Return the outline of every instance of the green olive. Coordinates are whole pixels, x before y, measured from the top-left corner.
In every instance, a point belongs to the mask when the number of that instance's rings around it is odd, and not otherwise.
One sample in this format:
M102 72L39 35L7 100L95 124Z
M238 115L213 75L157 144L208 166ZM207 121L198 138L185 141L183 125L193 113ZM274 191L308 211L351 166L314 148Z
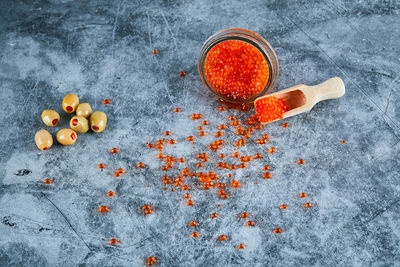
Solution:
M42 113L41 117L43 122L48 126L56 126L58 123L60 119L60 116L56 111L52 110L44 110Z
M70 123L70 128L75 131L79 133L85 133L89 130L89 126L88 121L85 117L81 116L75 116L71 118Z
M69 129L65 128L57 132L56 137L57 140L60 144L65 145L71 145L75 143L77 138L77 136L76 132L71 129Z
M76 113L77 116L82 116L86 118L90 117L90 116L92 113L92 109L89 103L82 103L77 106Z
M67 94L64 98L62 103L62 107L64 111L68 113L72 113L75 112L76 109L79 104L79 99L77 95L73 94Z
M105 113L100 111L97 111L93 113L90 118L90 124L91 128L93 131L98 133L104 131L104 130L106 127L107 121L107 117Z
M48 149L52 146L53 142L53 139L50 133L46 130L42 129L35 134L35 142L37 146L40 150L44 151Z

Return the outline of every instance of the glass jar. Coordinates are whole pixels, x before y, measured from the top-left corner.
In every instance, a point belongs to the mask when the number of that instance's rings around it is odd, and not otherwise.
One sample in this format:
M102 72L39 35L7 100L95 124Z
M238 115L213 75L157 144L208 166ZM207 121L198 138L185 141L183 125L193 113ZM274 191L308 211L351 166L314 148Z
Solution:
M203 82L207 88L225 102L240 104L248 103L252 102L259 97L271 92L276 85L279 74L279 62L274 50L268 42L256 33L245 29L233 28L235 29L228 29L220 31L212 35L205 41L201 48L198 59L198 71ZM216 45L228 40L235 40L245 42L255 47L264 57L268 65L269 75L265 88L255 95L250 96L246 99L232 99L222 95L210 85L205 74L204 67L208 54Z

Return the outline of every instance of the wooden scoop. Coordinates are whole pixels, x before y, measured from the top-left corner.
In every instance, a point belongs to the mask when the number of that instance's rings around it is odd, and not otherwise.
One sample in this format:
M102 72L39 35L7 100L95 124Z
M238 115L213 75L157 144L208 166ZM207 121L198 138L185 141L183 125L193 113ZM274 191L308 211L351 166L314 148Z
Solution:
M305 112L310 111L314 105L321 101L325 100L338 98L342 97L345 93L345 87L343 82L341 78L337 77L333 77L322 83L314 86L309 86L302 84L297 85L290 88L279 91L259 98L255 100L255 103L260 100L272 96L279 98L284 101L287 107L287 111L283 114L283 118L287 118Z

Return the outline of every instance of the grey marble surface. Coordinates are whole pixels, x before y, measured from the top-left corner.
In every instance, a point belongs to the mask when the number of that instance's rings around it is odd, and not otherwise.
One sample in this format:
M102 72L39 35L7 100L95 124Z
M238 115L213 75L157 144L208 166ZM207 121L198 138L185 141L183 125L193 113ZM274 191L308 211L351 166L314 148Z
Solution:
M337 266L400 265L400 90L400 32L399 1L215 1L78 1L60 0L38 1L5 1L0 1L0 102L3 111L0 116L2 142L0 152L0 266L70 266L81 264L96 266L142 266L145 258L154 255L162 266L290 266L297 265ZM191 192L196 205L189 207L180 202L183 191L162 191L160 163L154 158L158 151L145 149L145 141L153 142L169 129L178 142L176 150L169 146L164 153L187 159L187 166L194 167L196 153L207 151L206 146L215 138L211 135L197 139L195 148L183 140L187 135L196 135L198 123L188 119L191 113L202 113L211 124L205 127L210 134L233 113L244 121L250 114L236 111L219 112L217 99L203 87L197 71L197 55L203 41L216 31L234 27L250 29L265 37L275 49L280 62L280 75L276 91L301 83L313 85L333 76L340 76L346 84L347 93L343 98L318 104L311 112L285 120L292 126L285 129L278 123L270 124L250 139L255 140L260 134L269 133L271 142L264 146L250 143L239 151L245 155L262 153L265 159L249 162L250 168L231 172L243 184L239 190L227 189L231 197L225 200L218 199L215 190ZM45 126L40 119L41 110L50 108L59 111L62 117L60 127L48 130L53 134L66 124L70 116L61 111L61 99L69 92L77 93L83 102L90 102L94 109L106 111L110 119L105 133L79 135L76 145L65 147L55 144L49 151L41 152L34 146L34 133ZM231 153L237 136L227 129L224 139L227 144L221 152ZM248 227L236 216L243 211L251 213L256 226ZM188 236L193 230L185 225L193 219L201 223L195 230L202 234L197 240ZM272 166L273 178L265 181L259 168L266 163ZM143 217L140 207L145 204L154 205L155 214ZM210 161L202 170L215 170L214 164L220 160L210 151ZM111 173L120 166L128 171L122 178L114 178ZM97 207L107 204L112 210L106 214L98 214ZM218 169L221 181L228 182L227 171ZM113 246L106 244L111 237L121 240L121 244ZM214 238L225 233L230 239L219 243ZM120 147L121 153L112 156L108 151L112 147ZM111 189L119 195L111 199L103 195ZM285 231L277 236L270 231L279 226ZM303 167L294 164L300 157L308 161ZM134 168L139 160L149 165L143 169ZM265 153L271 145L279 151L272 155ZM109 167L101 172L96 166L100 161ZM105 97L113 101L108 107L100 103ZM307 201L316 205L308 210L301 206ZM56 181L49 186L42 183L46 177ZM304 191L310 195L301 200L295 196ZM248 245L244 250L234 249L239 242ZM222 215L215 220L208 217L213 211ZM170 110L175 107L183 108L177 115ZM283 211L278 208L284 202L290 207ZM183 78L178 75L182 69L189 74ZM175 168L166 174L176 178ZM160 52L155 57L151 52L154 48Z

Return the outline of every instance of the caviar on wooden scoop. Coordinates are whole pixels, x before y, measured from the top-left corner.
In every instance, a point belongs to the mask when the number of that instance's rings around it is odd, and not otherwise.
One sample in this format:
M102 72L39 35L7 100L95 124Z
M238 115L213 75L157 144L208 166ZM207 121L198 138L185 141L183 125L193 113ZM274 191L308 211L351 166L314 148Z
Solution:
M48 126L52 127L57 125L60 119L60 116L56 111L52 110L44 110L41 115L42 121Z

